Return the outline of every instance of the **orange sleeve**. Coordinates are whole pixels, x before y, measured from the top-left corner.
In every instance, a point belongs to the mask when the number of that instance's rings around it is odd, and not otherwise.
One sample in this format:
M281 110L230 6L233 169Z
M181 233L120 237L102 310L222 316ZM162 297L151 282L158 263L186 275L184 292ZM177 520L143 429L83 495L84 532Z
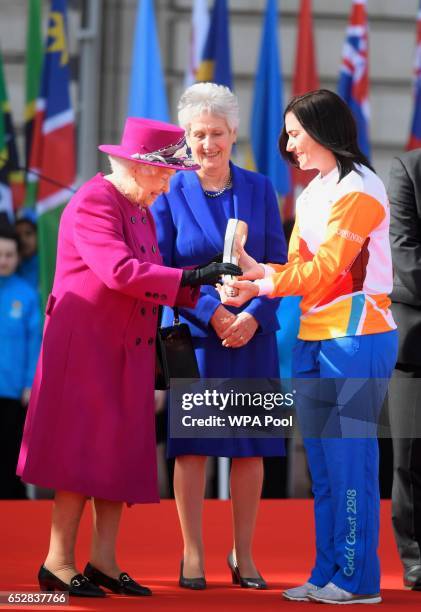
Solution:
M296 254L297 248L294 244L292 254L294 258L284 265L269 264L276 271L271 277L255 282L261 286L261 292L272 296L299 295L305 295L318 288L330 286L340 274L348 269L361 250L365 241L371 232L381 223L385 216L384 208L378 200L364 193L354 192L345 195L333 205L327 227L326 240L321 244L312 261L308 262L300 262Z
M294 226L291 235L288 248L288 263L296 263L300 260L299 245L299 229L297 220L295 220Z

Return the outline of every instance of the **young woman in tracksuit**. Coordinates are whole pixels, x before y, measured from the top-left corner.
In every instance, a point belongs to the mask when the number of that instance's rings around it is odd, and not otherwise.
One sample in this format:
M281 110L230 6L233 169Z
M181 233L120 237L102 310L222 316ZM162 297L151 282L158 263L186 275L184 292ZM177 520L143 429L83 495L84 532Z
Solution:
M246 279L230 283L240 291L237 298L227 298L222 287L219 292L224 303L238 305L254 296L265 295L272 297L301 294L301 319L298 341L293 354L293 376L298 378L347 379L353 378L382 380L390 378L397 356L397 330L390 311L388 294L392 288L392 269L389 242L389 208L385 188L358 147L356 125L348 106L335 94L327 90L318 90L292 99L285 112L285 126L279 140L281 154L303 170L318 169L319 173L297 199L296 220L289 247L288 263L281 265L258 265L244 250L239 263ZM303 585L283 592L286 599L329 603L380 603L380 572L377 552L379 524L378 443L374 435L350 437L345 430L354 424L354 406L340 406L339 399L336 412L346 411L348 418L339 421L346 428L341 437L318 436L304 440L313 484L316 531L316 560L308 581ZM374 397L366 393L362 408L375 415L380 411L381 393Z

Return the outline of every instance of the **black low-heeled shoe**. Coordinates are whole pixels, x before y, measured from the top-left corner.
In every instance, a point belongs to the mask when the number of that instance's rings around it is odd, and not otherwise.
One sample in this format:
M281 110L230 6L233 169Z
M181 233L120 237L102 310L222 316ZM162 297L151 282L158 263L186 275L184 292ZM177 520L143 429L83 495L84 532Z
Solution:
M106 597L106 593L101 589L90 581L87 577L81 574L74 575L68 585L42 565L38 574L38 580L41 591L67 591L72 596L82 597L101 598Z
M259 590L266 590L268 587L266 582L260 574L258 577L254 578L245 577L241 576L238 566L235 561L231 550L227 558L227 562L232 574L232 584L239 584L243 588L251 588Z
M126 572L122 572L117 580L105 574L90 564L89 562L85 568L84 573L92 583L98 586L102 586L115 593L136 596L152 596L152 591L148 588L141 585L132 579Z
M206 585L206 580L204 576L192 578L186 578L183 574L184 560L182 560L180 564L180 568L179 585L180 587L189 589L194 590L202 590L206 589L207 583Z

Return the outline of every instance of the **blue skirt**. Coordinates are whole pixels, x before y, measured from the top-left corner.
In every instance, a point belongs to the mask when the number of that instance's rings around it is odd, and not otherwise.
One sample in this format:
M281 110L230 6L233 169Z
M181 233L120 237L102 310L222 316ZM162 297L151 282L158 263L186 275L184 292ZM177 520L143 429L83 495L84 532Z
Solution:
M223 347L219 338L213 333L205 338L193 337L194 345L200 372L202 378L279 378L279 368L277 344L275 333L256 335L246 346L236 349ZM200 455L230 457L260 457L281 456L285 455L285 447L284 440L279 438L235 438L213 439L196 437L191 439L183 438L168 438L167 447L167 457L174 457L180 455Z

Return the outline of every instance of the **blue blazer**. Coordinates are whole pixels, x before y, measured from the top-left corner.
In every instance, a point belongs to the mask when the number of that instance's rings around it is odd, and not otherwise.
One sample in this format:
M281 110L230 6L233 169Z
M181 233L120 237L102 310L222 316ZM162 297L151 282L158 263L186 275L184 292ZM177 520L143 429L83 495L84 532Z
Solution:
M205 264L223 250L224 237L217 227L209 210L209 203L204 195L197 173L190 172L179 172L172 178L170 192L159 197L151 208L156 223L159 246L165 265L173 267L187 267ZM287 259L287 249L276 196L272 185L268 178L260 174L248 171L231 164L233 179L233 200L235 217L244 221L248 224L247 252L259 262L284 263ZM214 332L209 325L209 321L217 307L221 304L219 296L214 287L206 286L201 289L201 294L196 307L192 309L184 308L180 310L180 320L189 324L193 336L205 337ZM258 297L251 300L239 308L227 307L236 314L244 310L253 315L259 323L258 334L266 334L276 331L279 327L276 312L280 302L277 298ZM172 324L172 309L165 308L162 321L163 326Z

